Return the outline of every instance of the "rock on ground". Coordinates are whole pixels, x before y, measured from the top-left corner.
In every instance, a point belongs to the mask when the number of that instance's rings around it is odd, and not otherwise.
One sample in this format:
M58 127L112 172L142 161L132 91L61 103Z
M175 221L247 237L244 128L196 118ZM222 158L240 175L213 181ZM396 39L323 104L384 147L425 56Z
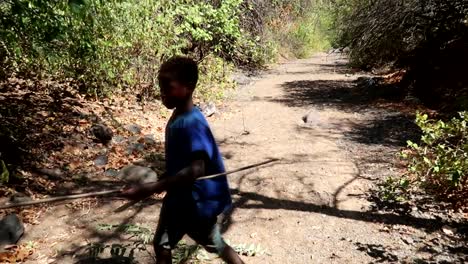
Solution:
M158 181L158 177L157 173L149 168L141 166L134 165L130 165L125 167L118 173L117 177L127 182L132 183L141 184Z
M11 215L8 215L0 221L0 250L4 248L2 247L6 245L16 244L22 236L24 232L24 228L23 224L17 215L13 214L9 214Z

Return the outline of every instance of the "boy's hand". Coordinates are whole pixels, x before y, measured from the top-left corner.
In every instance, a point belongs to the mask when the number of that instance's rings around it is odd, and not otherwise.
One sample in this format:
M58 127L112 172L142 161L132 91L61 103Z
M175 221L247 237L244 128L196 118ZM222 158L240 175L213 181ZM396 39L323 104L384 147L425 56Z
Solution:
M121 190L121 194L122 196L132 200L142 200L150 196L155 193L160 193L163 191L160 187L160 184L156 183L152 184L140 185L135 185L128 187L125 188Z
M121 190L121 195L126 198L132 200L141 200L149 196L151 194L149 194L140 186L132 186L130 187L126 187Z

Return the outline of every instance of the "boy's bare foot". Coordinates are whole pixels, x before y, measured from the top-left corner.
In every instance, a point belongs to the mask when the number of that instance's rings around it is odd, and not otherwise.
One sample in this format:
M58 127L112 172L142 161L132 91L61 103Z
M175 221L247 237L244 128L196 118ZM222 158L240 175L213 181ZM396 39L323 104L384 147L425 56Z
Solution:
M236 251L235 251L229 246L227 244L220 256L226 263L231 264L245 264L239 256Z
M155 249L156 259L156 263L159 264L172 264L172 257L171 250L162 247L158 247L156 248Z

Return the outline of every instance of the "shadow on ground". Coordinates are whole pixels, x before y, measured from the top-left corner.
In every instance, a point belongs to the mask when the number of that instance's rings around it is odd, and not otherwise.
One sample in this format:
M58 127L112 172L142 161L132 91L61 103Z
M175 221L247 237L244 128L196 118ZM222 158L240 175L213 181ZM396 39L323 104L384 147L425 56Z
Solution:
M386 249L383 245L375 244L363 244L358 242L354 244L357 246L357 250L361 251L365 253L371 257L374 258L376 263L394 263L398 261L399 260L398 256L389 252L389 249Z
M381 106L381 103L389 102L393 103L402 101L399 90L392 92L393 87L362 87L351 81L335 80L302 80L298 81L287 82L281 85L286 95L280 98L271 99L270 101L277 102L292 107L312 107L316 109L328 108L339 110L348 113L353 113L364 114L370 117L368 120L352 126L350 131L345 132L345 136L349 139L364 144L376 144L402 147L406 145L407 140L418 140L421 131L413 121L413 116L389 110L385 107Z
M350 68L349 68L346 62L342 61L343 62L333 63L326 63L328 62L322 63L299 63L302 67L307 69L308 70L296 71L292 70L288 70L285 72L289 75L305 75L313 73L314 74L351 74L356 72L357 71Z
M116 177L117 171L131 160L144 159L146 165L152 161L143 155L150 153L161 153L163 144L152 138L153 134L143 135L141 127L135 124L122 125L113 114L113 107L120 109L117 102L96 102L82 99L71 85L53 82L12 79L0 84L0 159L4 161L10 173L8 184L0 187L0 194L8 195L9 191L4 189L9 188L29 196L40 195L63 195L81 191L97 191L109 188L115 188L118 181ZM105 146L91 131L95 124L104 124L113 130L114 137L111 143ZM125 121L132 121L118 111L118 119ZM129 110L125 115L133 113Z
M283 83L281 86L285 93L285 97L272 99L271 101L282 103L290 107L325 106L328 108L334 108L346 112L356 112L364 110L370 107L377 108L375 103L380 101L397 102L404 100L404 91L397 86L379 84L375 81L369 81L375 84L369 84L365 81L341 80L298 80ZM324 69L325 72L331 71L328 69Z

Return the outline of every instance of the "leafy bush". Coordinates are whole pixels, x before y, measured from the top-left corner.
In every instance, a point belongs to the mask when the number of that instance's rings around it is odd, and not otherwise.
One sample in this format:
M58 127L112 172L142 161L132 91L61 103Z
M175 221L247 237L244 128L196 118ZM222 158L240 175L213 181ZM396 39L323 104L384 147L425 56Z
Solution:
M384 201L390 203L397 203L404 202L407 198L407 193L410 186L409 180L405 177L397 178L393 177L389 177L379 184L378 197Z
M466 35L467 26L468 4L463 0L443 1L445 0L427 1L412 0L406 1L393 1L379 0L375 1L358 0L354 1L338 1L335 7L339 20L339 27L342 43L350 45L352 50L351 59L357 66L377 66L390 63L406 63L415 53L423 49L427 52L443 48L450 43Z
M263 59L255 43L255 38L247 32L241 30L239 16L241 0L228 0L213 4L208 1L126 0L122 1L78 0L59 0L55 1L33 0L16 0L0 2L0 52L1 76L32 74L40 78L53 78L59 80L72 77L87 94L104 95L129 88L147 89L156 85L157 70L161 62L167 58L176 54L186 54L200 61L210 56L210 62L202 63L204 77L215 82L223 82L229 72L223 66L227 60L240 64L261 64Z
M212 101L217 101L225 97L225 92L234 88L235 86L234 82L230 78L230 74L233 69L233 64L225 61L218 57L214 56L208 56L201 62L199 66L200 70L200 74L204 77L200 79L198 87L195 91L194 97L201 99Z
M439 120L430 120L426 114L418 114L416 121L423 133L420 144L408 141L409 150L402 152L402 157L408 161L409 177L413 182L421 185L424 189L445 199L458 203L466 205L468 186L468 133L467 129L468 117L467 112L461 112L459 118L454 118L446 122Z
M299 58L306 58L312 55L313 52L322 51L328 49L331 45L328 35L327 29L330 25L330 17L327 10L318 7L316 11L308 13L306 16L299 19L295 22L291 31L287 33L288 42L291 46L291 50L294 55Z
M455 0L447 1L443 0L423 1L418 0L396 1L378 0L374 1L362 0L336 0L333 6L334 12L335 41L341 46L349 46L351 50L350 57L351 62L354 66L366 69L383 67L389 69L404 69L407 73L400 84L407 92L417 97L430 108L454 112L468 110L468 77L465 73L468 56L468 2L464 0Z
M242 5L243 9L241 19L241 24L244 29L260 37L259 41L264 48L261 50L264 58L273 59L280 53L283 55L292 55L300 58L309 57L313 52L327 49L330 45L330 36L334 13L332 11L331 5L332 1L302 0L287 1L283 0L272 1L248 0Z

